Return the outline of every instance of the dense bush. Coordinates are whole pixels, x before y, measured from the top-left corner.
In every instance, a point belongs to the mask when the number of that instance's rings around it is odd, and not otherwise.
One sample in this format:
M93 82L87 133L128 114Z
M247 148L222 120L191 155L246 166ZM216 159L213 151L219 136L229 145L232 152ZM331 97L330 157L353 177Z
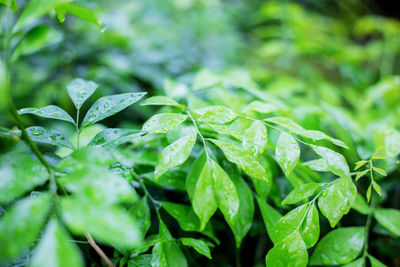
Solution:
M330 10L322 5L304 5L288 1L256 1L251 5L245 1L215 1L175 0L70 2L66 0L31 1L0 0L2 13L0 80L0 266L7 266L303 266L400 266L399 250L400 222L399 202L400 106L400 77L395 75L399 71L400 24L397 20L373 15L358 1L344 1Z

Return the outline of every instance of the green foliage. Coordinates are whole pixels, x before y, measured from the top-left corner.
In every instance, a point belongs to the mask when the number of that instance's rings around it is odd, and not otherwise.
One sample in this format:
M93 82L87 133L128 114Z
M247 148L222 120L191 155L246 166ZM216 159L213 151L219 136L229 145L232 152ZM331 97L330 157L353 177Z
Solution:
M5 24L0 31L4 60L0 64L0 110L8 108L10 115L0 113L0 158L0 265L53 266L182 266L318 266L332 265L355 266L393 266L398 256L391 253L400 249L394 239L400 236L400 214L397 203L400 144L399 118L400 86L398 63L400 23L394 19L359 15L364 13L356 0L334 5L340 12L316 11L293 1L255 1L254 6L240 0L225 6L225 1L143 1L135 3L96 1L85 7L68 0L30 0L17 7L16 1L0 1ZM340 15L351 9L356 10L354 16ZM67 14L77 17L62 24L65 20ZM21 103L30 107L17 110Z

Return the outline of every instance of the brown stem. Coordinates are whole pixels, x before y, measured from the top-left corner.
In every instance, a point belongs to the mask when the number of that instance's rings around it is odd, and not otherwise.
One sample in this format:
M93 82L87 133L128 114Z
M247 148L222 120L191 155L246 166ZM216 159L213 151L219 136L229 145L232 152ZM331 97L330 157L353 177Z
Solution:
M91 246L105 262L106 263L108 267L115 267L113 263L111 261L103 251L97 244L88 231L87 233L86 231L85 235L88 241Z

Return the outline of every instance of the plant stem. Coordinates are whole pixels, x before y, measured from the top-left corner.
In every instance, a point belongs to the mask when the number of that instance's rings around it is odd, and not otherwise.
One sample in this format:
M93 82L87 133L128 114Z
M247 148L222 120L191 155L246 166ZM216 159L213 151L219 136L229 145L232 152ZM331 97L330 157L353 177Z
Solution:
M364 266L366 266L366 262L365 260L368 255L368 245L369 233L371 225L372 219L372 215L374 211L376 204L376 203L373 192L371 198L371 203L370 207L371 209L367 217L365 229L364 238L364 245L363 256L362 256L364 260Z
M80 109L77 109L76 117L76 121L75 123L76 127L77 141L76 139L77 143L77 148L78 150L80 145L79 143L80 139L79 138L80 132L79 125L79 121Z
M101 258L104 260L108 267L115 267L113 263L111 261L107 256L97 244L88 231L87 233L86 231L85 236L87 238L88 242Z
M194 125L198 134L200 137L203 143L203 144L206 154L208 160L210 158L208 152L207 146L205 140L205 139L201 133L198 127L196 122L189 111L187 109L187 113Z

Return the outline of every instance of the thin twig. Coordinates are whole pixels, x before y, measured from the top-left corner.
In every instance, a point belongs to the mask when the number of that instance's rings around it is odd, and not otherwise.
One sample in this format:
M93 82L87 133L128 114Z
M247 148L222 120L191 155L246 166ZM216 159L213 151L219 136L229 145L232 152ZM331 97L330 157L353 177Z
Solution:
M104 260L108 267L115 267L115 266L103 251L97 244L88 231L87 233L86 231L85 236L87 238L88 242L91 246L103 260Z

